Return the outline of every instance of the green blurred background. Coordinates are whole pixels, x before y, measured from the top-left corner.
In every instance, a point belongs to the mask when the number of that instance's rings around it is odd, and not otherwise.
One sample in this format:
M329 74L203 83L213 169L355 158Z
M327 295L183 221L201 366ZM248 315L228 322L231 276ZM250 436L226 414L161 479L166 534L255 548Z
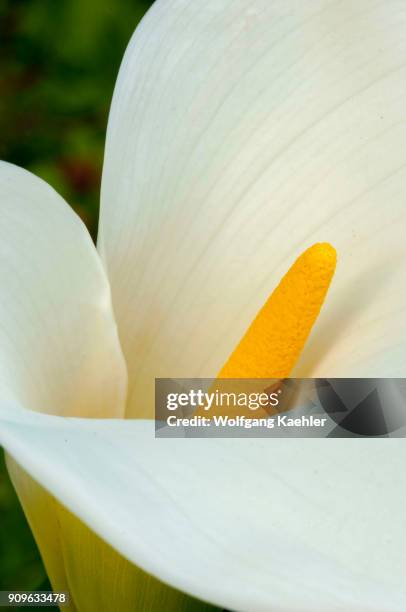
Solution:
M152 2L148 0L0 0L0 158L27 168L50 182L85 221L93 237L96 235L100 182L107 117L115 80L124 50L135 27ZM0 454L0 590L47 588L46 576L35 544L5 470L4 459Z

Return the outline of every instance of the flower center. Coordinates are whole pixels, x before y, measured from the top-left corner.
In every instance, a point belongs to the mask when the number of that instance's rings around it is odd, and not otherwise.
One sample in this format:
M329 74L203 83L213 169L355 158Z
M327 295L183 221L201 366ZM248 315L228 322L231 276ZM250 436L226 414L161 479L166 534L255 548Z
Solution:
M296 363L313 326L320 312L335 270L337 257L335 249L329 243L317 243L305 251L292 266L264 305L231 355L218 374L218 378L282 378L287 377Z

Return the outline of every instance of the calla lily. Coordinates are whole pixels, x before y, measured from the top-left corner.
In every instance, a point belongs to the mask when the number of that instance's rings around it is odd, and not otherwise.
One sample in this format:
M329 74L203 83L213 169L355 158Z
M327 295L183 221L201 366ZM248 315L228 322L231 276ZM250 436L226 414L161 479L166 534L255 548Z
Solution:
M290 338L293 345L270 345L258 357L288 355L295 376L403 377L406 358L405 194L406 190L406 6L396 0L311 0L158 0L138 27L123 60L110 112L102 184L98 252L80 220L50 187L27 172L4 162L0 166L0 348L0 441L8 452L10 473L39 546L54 589L71 591L71 610L178 610L205 607L199 600L234 610L286 612L404 612L405 606L406 531L404 521L406 451L402 440L155 440L152 419L154 377L210 377L239 371L248 345L254 372L260 363L251 351L262 332ZM333 272L332 251L322 245L306 251L313 243L334 243L340 258L327 301L299 359L302 344L319 312ZM258 312L291 265L305 251L304 259L286 275L265 323ZM308 321L303 339L289 332L291 321ZM308 253L316 256L306 268L306 292L297 289Z

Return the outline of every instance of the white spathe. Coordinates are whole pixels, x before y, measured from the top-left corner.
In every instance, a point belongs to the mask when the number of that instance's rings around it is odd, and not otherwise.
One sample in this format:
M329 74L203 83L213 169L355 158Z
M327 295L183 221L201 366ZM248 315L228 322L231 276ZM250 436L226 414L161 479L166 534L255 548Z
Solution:
M330 241L337 249L340 263L325 307L295 373L318 376L401 376L405 374L406 352L406 243L406 4L396 0L311 0L158 0L135 33L121 67L110 116L103 176L99 245L109 282L83 225L48 186L27 173L7 164L0 164L0 279L4 288L0 305L0 440L17 461L60 501L127 558L168 583L204 599L235 610L286 612L403 612L406 606L404 580L406 533L402 520L406 488L403 476L406 452L402 441L312 440L154 440L151 422L69 419L29 411L38 410L66 416L122 416L125 410L126 376L110 301L110 283L115 318L128 372L127 416L151 415L154 376L214 376L272 289L300 253L313 242Z
M18 409L3 418L2 440L19 462L40 482L45 483L65 505L130 560L182 590L234 610L273 612L403 612L406 600L404 581L406 550L403 505L405 449L403 440L298 440L217 440L155 440L153 421L62 419L47 415L28 414Z
M295 373L310 376L403 376L406 365L405 190L406 179L406 4L398 1L262 0L170 0L156 3L134 35L125 56L117 82L109 121L103 177L99 244L109 275L121 340L129 372L129 417L152 409L138 406L140 397L153 398L153 379L160 376L212 376L219 370L269 294L298 255L314 242L330 241L338 252L338 269L318 329Z
M124 415L127 383L126 368L119 342L112 308L109 283L90 237L83 223L66 203L48 184L26 171L11 164L0 162L0 281L1 285L0 312L0 388L1 400L11 399L28 409L52 413L64 416L120 417Z

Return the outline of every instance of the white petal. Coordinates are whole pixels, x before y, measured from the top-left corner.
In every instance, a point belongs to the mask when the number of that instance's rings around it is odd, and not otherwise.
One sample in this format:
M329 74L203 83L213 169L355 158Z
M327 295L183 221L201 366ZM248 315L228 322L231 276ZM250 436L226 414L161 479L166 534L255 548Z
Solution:
M80 220L56 192L43 181L18 167L0 162L0 399L16 401L25 408L62 415L105 416L122 416L126 390L126 373L112 311L109 285L95 248L86 229Z
M236 440L156 440L153 436L153 423L145 421L108 421L65 419L16 410L12 413L2 408L0 412L0 440L21 464L65 505L130 560L161 579L185 591L229 609L253 612L403 612L406 605L404 574L406 559L406 532L404 528L405 481L404 472L406 453L403 440L328 440L309 441L301 440Z
M124 59L115 92L109 124L103 182L100 245L112 284L113 300L130 376L131 414L144 410L135 403L145 401L144 390L152 396L153 376L215 376L264 301L297 256L315 241L329 241L338 249L339 263L336 278L312 345L303 356L299 374L328 376L394 376L404 373L406 334L406 277L404 273L406 210L404 203L406 188L406 5L396 0L345 2L340 1L246 0L158 0L134 35Z

